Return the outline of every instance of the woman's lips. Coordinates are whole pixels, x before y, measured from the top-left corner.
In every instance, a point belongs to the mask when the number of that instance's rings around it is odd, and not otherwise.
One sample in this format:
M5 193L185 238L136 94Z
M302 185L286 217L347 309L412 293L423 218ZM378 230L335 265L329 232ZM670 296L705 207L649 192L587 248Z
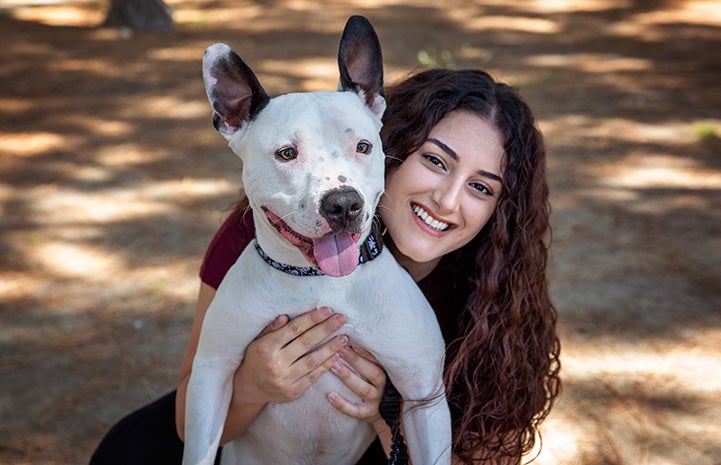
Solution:
M453 228L453 225L435 217L422 206L416 203L411 203L411 209L415 220L421 225L431 232L437 234L443 234Z

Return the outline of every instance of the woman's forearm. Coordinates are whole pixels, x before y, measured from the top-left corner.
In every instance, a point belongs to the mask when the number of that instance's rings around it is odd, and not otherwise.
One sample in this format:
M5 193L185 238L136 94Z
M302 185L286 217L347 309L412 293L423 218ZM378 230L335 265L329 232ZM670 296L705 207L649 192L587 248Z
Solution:
M250 426L268 402L255 401L246 396L242 396L243 389L238 387L240 375L236 370L234 381L233 397L232 397L228 413L221 438L221 446L231 441L242 435Z
M392 441L392 433L390 428L384 420L380 419L372 424L380 441L386 456L388 459L390 456Z

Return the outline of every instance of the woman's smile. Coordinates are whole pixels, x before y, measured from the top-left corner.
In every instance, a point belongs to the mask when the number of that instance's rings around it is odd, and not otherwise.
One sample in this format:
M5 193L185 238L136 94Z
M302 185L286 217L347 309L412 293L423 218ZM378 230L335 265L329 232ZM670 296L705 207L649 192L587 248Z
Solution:
M416 203L411 203L411 208L417 219L422 227L424 226L430 229L430 232L439 234L448 231L452 226L452 225L437 218L425 208Z

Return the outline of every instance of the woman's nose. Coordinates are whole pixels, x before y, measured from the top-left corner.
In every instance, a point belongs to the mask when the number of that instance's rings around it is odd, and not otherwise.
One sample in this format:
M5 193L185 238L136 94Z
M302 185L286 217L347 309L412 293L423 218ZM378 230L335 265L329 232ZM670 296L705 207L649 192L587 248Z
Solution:
M452 178L448 178L444 183L440 184L434 192L432 198L437 204L441 212L451 212L457 209L459 204L464 182Z

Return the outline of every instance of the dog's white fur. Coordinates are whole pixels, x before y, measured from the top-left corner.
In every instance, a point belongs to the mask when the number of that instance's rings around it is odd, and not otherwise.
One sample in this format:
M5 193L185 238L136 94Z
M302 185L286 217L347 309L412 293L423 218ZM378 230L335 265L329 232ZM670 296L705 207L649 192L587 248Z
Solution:
M433 399L426 403L404 402L403 426L413 464L451 464L451 423L442 383L444 343L433 311L414 282L387 251L345 276L295 277L266 265L251 243L228 272L206 314L187 391L184 465L212 464L231 400L234 373L243 359L245 348L277 315L327 306L349 317L343 329L353 343L367 348L378 360L405 400ZM243 162L242 181L253 212L258 243L272 259L295 266L317 265L282 237L263 212L270 209L298 233L313 238L336 232L319 210L324 195L342 186L356 190L364 202L359 216L348 228L359 235L358 245L367 237L383 185L384 156L379 135L384 102L382 95L382 69L367 69L368 56L377 65L381 59L376 36L367 20L355 17L350 19L340 46L341 86L353 91L286 94L269 100L250 69L225 44L210 46L204 58L204 76L217 127ZM295 402L267 405L244 435L223 447L222 464L269 464L350 465L356 463L376 435L369 424L339 413L326 398L334 390L352 401L361 402L334 374L326 373ZM277 155L278 149L294 147L298 157L286 162ZM375 73L375 88L353 81ZM370 142L371 152L358 153L358 141Z

